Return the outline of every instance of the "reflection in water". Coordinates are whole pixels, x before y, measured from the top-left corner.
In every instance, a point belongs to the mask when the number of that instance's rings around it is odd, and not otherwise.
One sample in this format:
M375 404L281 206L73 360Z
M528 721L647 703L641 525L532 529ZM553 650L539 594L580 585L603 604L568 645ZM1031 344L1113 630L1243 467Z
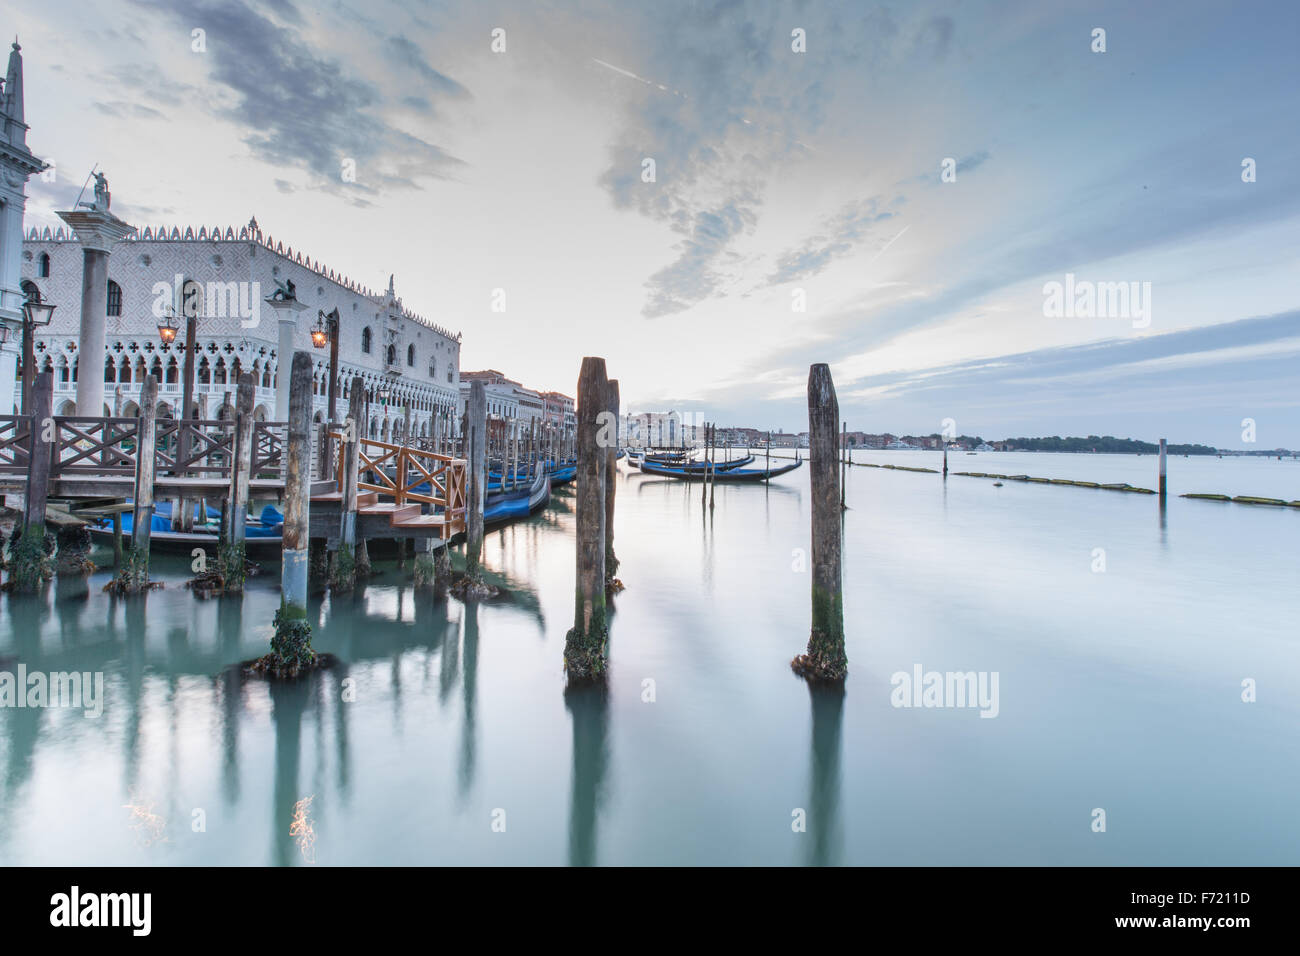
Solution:
M474 775L476 742L475 729L475 700L476 696L479 630L478 616L479 607L477 602L466 602L463 615L464 623L463 652L463 695L464 711L458 768L459 796L463 802L472 787Z
M812 712L811 789L808 827L810 835L808 864L820 866L840 864L842 856L843 840L840 816L841 788L841 734L845 691L843 685L825 686L810 684L809 690Z
M295 862L295 842L290 832L294 822L296 805L304 795L298 792L300 759L301 723L310 688L320 677L316 674L307 679L291 682L269 681L268 686L272 705L271 718L274 730L275 750L273 811L273 864L280 866L290 866Z
M609 765L608 724L608 689L602 684L569 688L565 692L565 705L570 714L572 722L572 782L569 837L569 865L588 866L597 864L597 816L605 801L605 780Z
M765 488L718 483L716 508L697 512L701 487L628 474L619 481L618 533L628 589L618 596L610 688L562 691L562 637L574 610L572 490L534 520L491 535L484 555L511 597L472 605L420 590L388 562L354 594L313 595L308 607L317 649L337 655L337 666L293 687L239 679L237 664L265 652L280 597L276 572L252 579L243 598L201 600L183 588L190 560L158 555L154 571L167 588L125 600L100 592L110 573L58 581L38 596L0 595L0 669L104 671L106 707L102 719L28 707L0 707L0 861L17 864L307 864L292 832L295 806L308 797L322 864L634 864L651 862L849 864L988 861L989 831L972 834L964 821L978 817L1009 849L998 862L1088 862L1052 801L1075 789L1083 765L1094 788L1123 789L1128 769L1157 751L1189 768L1245 759L1274 767L1268 788L1244 797L1224 775L1156 775L1144 785L1181 825L1111 849L1115 863L1183 865L1193 861L1182 835L1198 826L1189 787L1235 812L1195 853L1216 863L1282 864L1300 826L1285 810L1300 793L1300 771L1278 748L1290 729L1287 710L1223 709L1203 688L1222 679L1224 654L1294 685L1300 670L1288 628L1300 614L1289 512L1220 507L1171 497L1151 528L1148 499L1008 484L995 494L976 480L941 483L942 510L929 477L882 471L849 472L844 607L861 674L882 674L923 656L938 666L998 670L1028 693L1021 710L1043 721L980 721L975 714L893 713L868 683L854 696L793 681L786 666L794 634L806 635L808 590L785 557L808 536L805 468ZM121 808L135 796L176 822L166 846L139 847ZM1080 548L1117 540L1132 574L1089 575ZM952 786L954 780L1016 777L1027 753L1054 755L1007 793ZM516 837L493 838L483 824L488 807L528 805ZM808 830L792 843L788 825L769 825L795 804L807 810ZM1060 748L1053 729L1091 721L1101 729ZM665 700L651 708L636 701L637 681L654 676ZM191 834L184 824L192 807L208 808L209 835ZM1084 477L1107 456L1080 456L1068 476ZM885 828L853 824L853 813L909 824ZM1152 695L1130 694L1135 671L1151 682ZM869 626L882 610L894 619L890 627ZM1097 630L1098 605L1116 627ZM1169 626L1149 629L1153 609ZM1097 714L1097 694L1114 704Z

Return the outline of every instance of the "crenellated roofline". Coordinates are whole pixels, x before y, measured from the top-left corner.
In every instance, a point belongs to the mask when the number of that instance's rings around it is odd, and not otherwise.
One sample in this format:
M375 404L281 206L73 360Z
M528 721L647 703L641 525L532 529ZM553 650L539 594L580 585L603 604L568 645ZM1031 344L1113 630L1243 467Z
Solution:
M228 225L223 232L220 226L211 227L201 226L197 232L189 225L182 231L179 226L155 227L136 228L120 241L127 242L252 242L272 253L288 260L356 294L363 296L379 307L394 307L402 317L420 324L451 340L462 342L462 333L450 331L404 306L400 297L391 296L388 291L378 292L304 255L264 234L260 228L241 227L237 230ZM24 237L27 242L78 242L78 236L70 229L33 226Z

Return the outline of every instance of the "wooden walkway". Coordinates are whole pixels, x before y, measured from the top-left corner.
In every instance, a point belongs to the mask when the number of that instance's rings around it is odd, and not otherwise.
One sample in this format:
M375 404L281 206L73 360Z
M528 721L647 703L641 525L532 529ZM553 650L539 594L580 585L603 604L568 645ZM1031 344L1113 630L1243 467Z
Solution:
M134 495L139 475L138 437L144 430L144 418L51 416L38 423L33 415L0 415L0 493L28 494L33 471L32 448L49 448L48 475L44 479L46 499L74 502L77 511L128 510L121 504ZM359 537L428 538L445 540L466 529L466 461L418 447L354 438L359 461L355 496ZM236 422L232 420L161 420L156 421L152 478L153 500L219 501L231 498ZM310 492L311 537L335 539L343 508L344 447L351 447L340 424L320 426L319 441L313 443ZM252 428L251 459L248 463L248 499L284 501L286 422L254 422Z

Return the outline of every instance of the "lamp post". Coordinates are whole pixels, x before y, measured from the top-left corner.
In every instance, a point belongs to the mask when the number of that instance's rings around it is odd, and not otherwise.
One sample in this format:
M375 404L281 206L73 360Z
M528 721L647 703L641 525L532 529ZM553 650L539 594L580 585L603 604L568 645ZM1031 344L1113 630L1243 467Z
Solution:
M23 347L22 410L25 415L30 413L31 390L35 372L34 342L35 328L46 326L50 323L55 306L41 301L38 297L32 296L26 299L23 306Z
M330 347L330 358L328 376L328 407L321 449L326 467L334 460L330 430L335 425L336 397L336 387L338 379L339 329L340 317L336 306L328 315L319 309L317 325L309 331L314 349L323 349L328 343Z
M182 287L180 307L186 318L186 336L184 346L182 401L180 412L177 416L178 439L177 462L182 463L188 460L191 446L191 425L186 424L194 398L196 364L198 347L197 336L197 326L200 296L197 291ZM158 324L159 337L166 346L173 344L177 336L176 314L174 308L168 307L167 313ZM188 501L182 497L173 509L173 529L188 531L192 528L193 518ZM182 469L181 475L189 473Z
M319 309L317 325L310 332L314 348L321 349L328 343L330 347L330 355L328 389L328 407L327 420L334 423L336 406L336 385L338 377L338 362L340 315L336 307L328 315Z

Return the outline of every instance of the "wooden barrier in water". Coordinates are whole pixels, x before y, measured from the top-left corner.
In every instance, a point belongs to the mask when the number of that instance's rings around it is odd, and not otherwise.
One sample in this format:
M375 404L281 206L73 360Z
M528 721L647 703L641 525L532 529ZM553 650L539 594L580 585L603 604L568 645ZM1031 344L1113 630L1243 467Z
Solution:
M790 664L797 674L815 681L842 681L847 675L842 600L842 511L840 504L837 445L840 435L838 402L828 364L813 364L810 369L807 390L809 414L809 466L811 490L811 524L812 620L807 652L796 657Z
M605 494L606 466L605 451L599 444L600 419L607 408L608 384L604 358L584 357L577 387L576 566L575 626L566 634L564 661L566 673L571 680L583 681L601 678L607 667L606 575L605 560Z

